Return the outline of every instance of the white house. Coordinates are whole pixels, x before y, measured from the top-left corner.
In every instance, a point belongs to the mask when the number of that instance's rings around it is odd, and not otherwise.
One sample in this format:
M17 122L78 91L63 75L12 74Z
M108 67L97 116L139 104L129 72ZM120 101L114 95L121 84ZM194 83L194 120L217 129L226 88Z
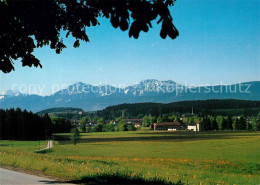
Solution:
M196 131L197 130L196 125L197 124L191 125L192 124L188 125L187 129L192 131Z
M188 125L187 129L193 131L201 131L201 122L199 121L196 123L194 122Z

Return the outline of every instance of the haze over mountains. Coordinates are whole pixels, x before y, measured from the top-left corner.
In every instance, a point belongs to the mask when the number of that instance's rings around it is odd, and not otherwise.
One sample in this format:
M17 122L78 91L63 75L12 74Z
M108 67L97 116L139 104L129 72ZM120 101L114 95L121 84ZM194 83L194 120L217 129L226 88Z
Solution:
M143 80L138 84L126 87L117 87L106 85L96 86L79 82L69 86L68 88L61 90L49 96L44 96L23 94L18 91L10 91L2 92L0 96L0 108L13 108L20 107L20 108L34 111L38 111L49 108L56 107L74 107L81 108L88 111L99 110L108 106L126 103L156 102L161 103L166 103L184 100L195 100L218 99L230 99L253 100L260 100L260 81L248 82L241 83L230 85L205 86L197 87L188 87L184 85L178 84L170 80L166 81L162 81L151 79L147 80Z

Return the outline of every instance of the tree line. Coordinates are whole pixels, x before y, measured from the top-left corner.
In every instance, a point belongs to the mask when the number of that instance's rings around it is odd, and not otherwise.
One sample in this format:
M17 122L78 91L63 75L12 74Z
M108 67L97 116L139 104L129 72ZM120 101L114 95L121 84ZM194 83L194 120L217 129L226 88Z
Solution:
M37 114L32 113L31 111L23 110L23 111L19 108L15 109L11 108L13 109L8 109L4 110L0 109L0 139L28 140L45 139L52 136L52 133L57 132L69 132L73 126L70 121L63 118L55 117L50 118L47 113L41 116Z
M99 118L98 119L95 126L88 124L88 119L87 117L83 117L80 121L80 130L83 132L106 132L123 131L133 131L137 130L137 129L133 123L127 123L125 119L120 118L115 121L112 120L108 121L101 117Z
M96 112L98 117L102 117L105 119L113 119L121 116L127 118L142 118L146 115L152 115L158 117L159 115L172 113L179 114L191 113L192 106L196 114L205 115L210 115L214 116L221 115L225 116L232 115L238 115L253 116L257 115L260 110L260 101L239 100L229 99L223 100L214 99L210 100L205 100L183 101L164 104L162 103L144 103L122 104L108 107L102 110Z

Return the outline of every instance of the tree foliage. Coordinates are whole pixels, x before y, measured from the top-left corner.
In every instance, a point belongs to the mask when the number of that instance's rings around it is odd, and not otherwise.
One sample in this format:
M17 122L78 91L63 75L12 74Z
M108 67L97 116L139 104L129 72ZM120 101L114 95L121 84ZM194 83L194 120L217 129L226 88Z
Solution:
M76 145L78 141L80 138L80 134L78 128L74 127L76 128L72 128L71 131L72 136L71 139L74 145Z
M16 139L29 140L46 139L46 137L50 137L52 134L53 129L51 120L48 115L48 114L43 115L45 116L40 116L31 112L25 111L27 110L22 111L22 110L18 108L15 110L16 109L2 110L0 108L0 139Z
M22 0L18 1L4 0L0 2L0 68L5 74L14 70L13 61L20 60L23 66L29 66L42 67L39 60L33 54L35 48L39 48L46 45L55 50L58 55L66 46L61 35L61 31L66 32L66 38L70 35L75 38L74 47L80 47L80 41L89 42L89 38L86 32L88 27L94 27L100 24L97 18L102 17L108 18L114 28L119 28L123 31L129 30L129 37L138 38L141 31L147 32L152 26L152 21L158 18L158 24L161 23L161 27L160 36L164 39L168 36L174 40L178 35L178 31L173 24L173 20L169 10L169 7L174 5L176 0L137 0L133 1L125 0L116 1L112 0L46 0L28 1Z
M239 130L239 122L238 118L237 118L233 120L233 125L232 123L233 130Z
M86 117L84 117L80 119L80 127L82 132L86 132L86 125L88 121L88 118Z
M127 124L125 120L123 119L121 119L118 124L117 128L115 129L118 131L127 131Z
M224 121L223 117L220 115L219 114L216 118L216 120L218 127L219 130L224 130L224 129L223 125Z
M56 133L65 133L70 132L70 131L72 127L72 125L70 121L61 117L58 117L55 116L51 117L51 118L53 126L53 132Z
M252 120L252 127L251 125L252 129L253 130L255 131L260 130L260 119L256 117L255 116Z
M145 115L143 118L142 122L142 126L144 127L148 127L152 125L153 123L154 121L155 123L155 118L150 115L148 116Z

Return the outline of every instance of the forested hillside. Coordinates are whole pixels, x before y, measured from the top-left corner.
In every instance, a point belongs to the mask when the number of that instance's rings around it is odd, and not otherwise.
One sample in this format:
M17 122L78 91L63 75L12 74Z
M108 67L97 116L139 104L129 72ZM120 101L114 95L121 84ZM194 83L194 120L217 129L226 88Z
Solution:
M120 116L132 118L135 117L142 117L145 115L149 115L158 116L162 114L175 113L191 113L193 107L193 112L196 114L224 115L241 115L243 114L247 116L256 115L260 110L260 101L235 100L231 99L225 100L221 100L214 99L210 100L206 100L186 101L175 102L166 104L158 103L145 103L123 104L108 107L103 110L97 112L99 117L104 117L105 119L109 119L115 117L120 117Z
M53 108L47 109L37 112L37 114L41 114L39 115L47 113L49 114L54 113L52 114L61 113L65 113L63 112L70 113L74 113L83 112L83 109L79 108L65 107L56 107L58 108Z

